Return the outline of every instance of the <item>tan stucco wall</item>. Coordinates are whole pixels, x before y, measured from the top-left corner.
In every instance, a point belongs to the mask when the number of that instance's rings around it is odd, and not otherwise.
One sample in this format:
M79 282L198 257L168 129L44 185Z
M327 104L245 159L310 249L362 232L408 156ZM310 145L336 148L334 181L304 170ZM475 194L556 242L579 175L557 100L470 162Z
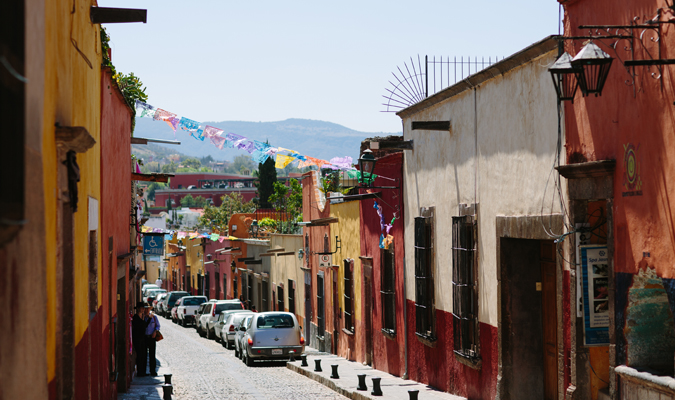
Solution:
M341 241L341 249L333 255L332 264L338 266L338 299L341 309L344 310L344 259L354 259L353 279L354 291L354 315L356 319L362 321L363 319L361 308L362 266L360 258L361 254L360 239L360 214L359 201L351 201L346 203L332 204L330 208L330 217L335 217L339 219L338 222L330 224L330 245L331 251L336 251L335 246L335 237L338 236Z
M304 248L302 235L290 235L274 234L270 236L270 245L269 250L283 248L287 252L296 251L295 255L263 257L263 262L270 262L269 277L269 296L271 296L272 285L284 284L284 309L289 310L288 295L289 291L288 284L289 279L295 281L295 313L299 320L304 319L304 273L301 269L302 264L302 260L297 257L297 251Z
M459 205L478 203L479 299L479 321L497 326L497 267L495 219L497 215L540 215L560 212L559 200L552 201L554 181L548 181L554 160L558 130L556 96L547 67L555 60L556 52L551 51L515 69L486 81L474 90L467 90L404 119L404 140L414 140L414 150L406 153L404 161L405 244L406 248L407 299L415 300L414 218L420 215L420 207L436 207L434 236L436 309L452 312L452 216L459 216ZM410 130L412 121L451 121L451 132Z

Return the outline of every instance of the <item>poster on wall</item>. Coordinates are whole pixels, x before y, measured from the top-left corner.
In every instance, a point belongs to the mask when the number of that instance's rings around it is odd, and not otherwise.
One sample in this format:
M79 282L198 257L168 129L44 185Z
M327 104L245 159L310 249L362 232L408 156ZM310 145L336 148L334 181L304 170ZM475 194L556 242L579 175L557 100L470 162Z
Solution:
M582 278L581 256L580 251L580 246L590 244L590 224L588 223L575 223L576 255L576 303L577 317L582 318L584 313L583 308L583 301Z
M584 346L605 346L609 344L609 296L608 285L609 281L608 268L608 254L606 245L580 245L582 275L584 320Z

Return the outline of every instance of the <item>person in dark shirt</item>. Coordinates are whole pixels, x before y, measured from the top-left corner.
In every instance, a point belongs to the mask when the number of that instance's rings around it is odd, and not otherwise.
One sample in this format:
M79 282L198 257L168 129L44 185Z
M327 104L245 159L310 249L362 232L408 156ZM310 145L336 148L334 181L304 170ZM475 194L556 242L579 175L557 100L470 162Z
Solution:
M133 317L132 322L132 338L133 346L136 352L136 356L137 376L140 377L146 376L147 350L145 340L145 331L149 322L145 318L145 312L146 304L143 302L138 302L136 308L136 313Z

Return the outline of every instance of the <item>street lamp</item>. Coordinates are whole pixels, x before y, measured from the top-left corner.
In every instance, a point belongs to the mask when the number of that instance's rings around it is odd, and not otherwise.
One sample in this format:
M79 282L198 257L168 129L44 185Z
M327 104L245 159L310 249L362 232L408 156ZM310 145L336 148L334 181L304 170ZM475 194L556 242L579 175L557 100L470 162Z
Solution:
M591 41L585 45L571 61L571 65L580 87L584 96L588 96L590 94L601 95L605 83L613 60L611 56L606 53Z
M575 74L575 71L571 63L572 58L569 53L566 52L549 68L559 100L562 101L569 100L573 103L576 92L579 84Z
M373 173L375 168L376 160L371 150L370 149L366 149L358 160L359 169L358 182L363 186L371 186L374 180Z
M257 220L253 220L251 224L250 229L251 235L255 238L259 237L258 236L259 228L258 222Z

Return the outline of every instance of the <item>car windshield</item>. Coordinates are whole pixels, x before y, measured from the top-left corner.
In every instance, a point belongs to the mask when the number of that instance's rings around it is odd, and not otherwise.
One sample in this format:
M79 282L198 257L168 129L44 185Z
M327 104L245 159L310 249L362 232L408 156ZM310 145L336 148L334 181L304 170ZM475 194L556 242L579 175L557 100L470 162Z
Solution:
M182 305L187 306L192 306L199 305L205 302L207 300L204 298L186 298L182 301Z
M240 302L235 302L237 303L229 303L217 304L216 307L216 314L218 314L222 312L222 311L233 310L239 310L244 308Z
M259 316L256 323L256 327L259 329L284 328L290 328L294 327L294 323L293 319L290 315L282 314L267 314L269 315Z
M246 315L246 314L241 313L239 314L232 314L231 317L232 321L231 324L233 325L237 325L241 323L241 321L247 317L250 317L250 315Z

